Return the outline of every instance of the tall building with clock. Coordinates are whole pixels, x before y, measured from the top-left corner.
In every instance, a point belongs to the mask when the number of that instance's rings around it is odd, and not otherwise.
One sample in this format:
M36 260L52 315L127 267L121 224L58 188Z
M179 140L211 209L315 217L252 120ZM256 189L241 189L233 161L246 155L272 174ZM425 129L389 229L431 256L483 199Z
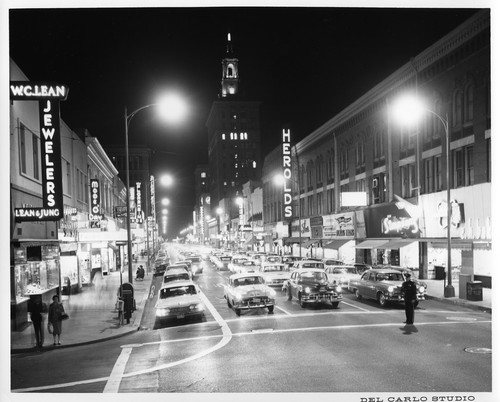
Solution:
M215 208L221 199L232 199L241 194L242 185L250 180L259 180L261 176L261 155L260 102L246 99L244 95L244 83L240 82L239 61L234 52L230 34L227 36L226 53L222 60L222 76L219 97L213 103L206 124L208 132L209 188L211 199L211 205Z

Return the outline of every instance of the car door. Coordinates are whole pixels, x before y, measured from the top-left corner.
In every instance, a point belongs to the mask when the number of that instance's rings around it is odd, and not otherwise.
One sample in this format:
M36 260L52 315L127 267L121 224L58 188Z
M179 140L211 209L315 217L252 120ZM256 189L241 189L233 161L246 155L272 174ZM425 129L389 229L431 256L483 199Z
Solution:
M289 288L292 295L292 296L297 297L297 280L298 274L297 272L293 272L289 281Z
M367 273L363 274L358 283L357 287L358 293L365 297L369 297L370 291L370 283L369 278L370 272L365 272Z
M376 277L377 273L375 272L370 272L368 277L366 281L365 280L366 292L366 296L372 299L376 299L377 297L377 281Z

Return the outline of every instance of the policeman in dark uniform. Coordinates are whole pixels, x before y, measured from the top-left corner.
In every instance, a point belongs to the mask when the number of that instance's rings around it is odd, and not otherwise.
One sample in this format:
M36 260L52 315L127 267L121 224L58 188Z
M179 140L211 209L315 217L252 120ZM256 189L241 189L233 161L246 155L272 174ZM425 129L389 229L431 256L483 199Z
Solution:
M404 275L406 279L402 285L402 292L404 296L405 304L406 319L405 324L412 325L414 321L414 312L415 304L417 300L417 288L415 283L411 279L411 274L405 273Z

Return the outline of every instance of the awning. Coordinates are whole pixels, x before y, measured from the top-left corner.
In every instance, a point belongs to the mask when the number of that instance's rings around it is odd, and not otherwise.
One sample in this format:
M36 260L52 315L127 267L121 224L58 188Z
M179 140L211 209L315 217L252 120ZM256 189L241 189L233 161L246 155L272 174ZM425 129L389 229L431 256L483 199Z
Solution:
M319 239L314 239L310 240L306 240L302 242L302 247L308 247L313 244L316 243L317 243L321 240Z
M251 245L255 244L256 240L255 236L252 236L246 240L244 244L247 245Z
M366 249L384 249L383 245L389 241L387 240L366 240L357 245L355 245L355 248Z
M127 231L122 229L118 231L102 231L98 229L83 229L79 231L79 242L102 242L107 241L105 242L116 241L127 241Z
M284 240L284 244L287 244L300 243L300 240L302 240L298 237L290 237L282 239ZM302 241L307 240L308 240L308 237L304 237L303 236Z
M394 250L397 249L404 247L417 241L417 239L390 239L384 244L379 248L381 248Z
M341 247L348 242L352 240L353 239L335 239L337 240L329 241L327 242L323 241L323 247L325 248L338 250Z
M451 243L451 247L452 249L461 250L472 250L472 241L470 240L463 241L457 240L452 240ZM431 246L432 248L443 249L447 249L448 247L447 241L443 241L431 241Z
M119 250L119 248L115 246L112 242L108 242L108 247L112 249L114 252L118 252Z

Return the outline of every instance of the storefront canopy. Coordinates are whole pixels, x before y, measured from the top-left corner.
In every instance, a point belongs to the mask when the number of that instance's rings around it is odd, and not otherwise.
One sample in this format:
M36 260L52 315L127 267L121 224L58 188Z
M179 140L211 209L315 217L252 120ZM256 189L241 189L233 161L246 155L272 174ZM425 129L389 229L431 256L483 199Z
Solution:
M316 243L317 243L321 240L319 239L314 239L310 240L307 240L302 242L302 247L308 247L313 244Z
M366 240L357 245L355 245L355 248L364 249L373 249L384 248L383 245L389 241L386 240Z
M122 229L118 231L103 231L96 229L95 230L91 229L84 229L79 231L78 241L83 242L101 242L108 241L106 242L119 241L127 241L127 231Z
M309 239L308 237L304 237L301 239L298 237L289 237L282 240L284 240L284 244L287 244L300 243L300 240L302 240L302 242Z
M390 239L384 244L380 247L380 248L393 250L401 248L413 243L414 243L418 240L415 239Z
M323 241L323 247L325 248L338 250L341 247L348 242L352 240L353 239L335 239L337 240L327 241Z

